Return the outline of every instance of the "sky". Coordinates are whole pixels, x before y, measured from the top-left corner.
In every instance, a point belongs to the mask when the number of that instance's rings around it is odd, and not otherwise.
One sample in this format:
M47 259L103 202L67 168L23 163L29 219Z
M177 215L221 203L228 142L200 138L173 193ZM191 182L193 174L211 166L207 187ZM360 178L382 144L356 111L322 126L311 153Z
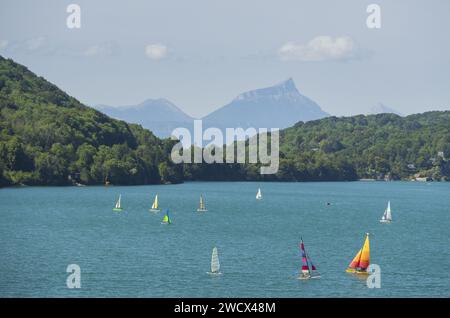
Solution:
M102 0L0 0L0 55L11 58L58 86L87 105L128 105L137 104L149 98L166 98L190 115L196 117L201 117L228 103L239 94L249 90L270 86L292 77L301 93L317 102L324 110L333 115L344 116L365 113L379 101L403 114L450 109L450 1L444 0L378 0L312 1L290 0L178 0L144 0L124 1ZM369 15L366 8L371 4L379 4L382 24L380 28L368 28L366 21ZM66 10L71 3L80 6L80 28L68 28L66 22L69 15Z

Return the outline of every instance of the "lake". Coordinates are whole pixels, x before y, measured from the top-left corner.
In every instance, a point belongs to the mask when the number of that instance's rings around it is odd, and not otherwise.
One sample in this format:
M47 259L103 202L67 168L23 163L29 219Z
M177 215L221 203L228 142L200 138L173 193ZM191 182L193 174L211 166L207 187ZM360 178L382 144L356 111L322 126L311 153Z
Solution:
M0 190L0 296L6 297L450 297L450 183L394 182L328 182L306 183L213 182L194 182L177 185L86 187L38 187L6 188ZM369 289L365 280L344 271L362 245L366 231L370 233L371 262L381 267L381 288ZM302 235L307 251L322 275L321 279L297 280L301 265L299 244ZM66 285L68 264L78 264L81 269L81 289L69 289ZM150 213L149 209L157 192L162 209L170 208L173 225L161 225L164 212ZM215 277L209 275L212 248L218 247L222 275ZM394 220L390 225L379 222L389 199ZM196 213L200 194L204 195L208 212ZM124 212L116 213L111 210L120 193ZM258 187L262 190L263 200L254 200Z

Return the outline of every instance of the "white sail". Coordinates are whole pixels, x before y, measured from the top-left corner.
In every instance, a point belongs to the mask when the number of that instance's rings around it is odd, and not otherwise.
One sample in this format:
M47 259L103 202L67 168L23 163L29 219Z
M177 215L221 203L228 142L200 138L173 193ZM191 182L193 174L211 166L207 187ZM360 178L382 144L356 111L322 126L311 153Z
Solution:
M256 199L261 199L262 197L261 190L259 187L256 195Z
M120 209L121 207L121 195L119 195L119 198L117 202L116 203L115 208Z
M217 247L214 247L212 252L211 263L211 273L218 273L220 269L220 265L218 256L218 252Z
M389 221L390 221L392 220L391 211L390 205L390 201L388 201L388 205L385 212L386 216L385 219Z
M392 218L390 205L390 201L388 201L388 204L380 221L383 222L388 222L392 221Z
M151 209L155 209L154 210L158 209L158 195L156 194L154 201L152 205Z

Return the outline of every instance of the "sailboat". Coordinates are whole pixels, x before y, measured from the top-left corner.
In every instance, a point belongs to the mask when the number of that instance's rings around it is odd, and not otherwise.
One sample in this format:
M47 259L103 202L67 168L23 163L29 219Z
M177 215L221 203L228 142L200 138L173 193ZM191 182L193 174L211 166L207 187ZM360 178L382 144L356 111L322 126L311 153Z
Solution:
M388 201L388 204L380 221L382 223L388 223L392 222L392 218L390 205L390 201Z
M124 209L121 206L121 195L120 193L118 200L117 200L114 209L113 207L113 211L120 212Z
M258 200L261 200L262 198L261 190L259 187L256 195L256 199Z
M212 252L211 261L211 272L208 272L208 274L213 275L219 275L221 274L219 270L220 270L220 265L218 256L218 252L217 247L214 247Z
M205 202L202 195L200 196L199 209L198 207L197 212L206 212L207 210L205 204Z
M167 209L166 213L161 223L162 224L172 224L172 220L170 218L169 214L169 210Z
M366 236L365 241L363 246L356 255L349 265L346 271L346 272L358 274L368 274L367 269L369 267L370 263L370 252L369 233L366 233Z
M150 211L153 212L160 212L158 201L158 195L156 194L152 205Z
M320 275L315 266L312 262L309 256L306 252L304 245L303 239L301 237L301 242L300 247L302 254L302 272L298 279L303 279L320 278Z

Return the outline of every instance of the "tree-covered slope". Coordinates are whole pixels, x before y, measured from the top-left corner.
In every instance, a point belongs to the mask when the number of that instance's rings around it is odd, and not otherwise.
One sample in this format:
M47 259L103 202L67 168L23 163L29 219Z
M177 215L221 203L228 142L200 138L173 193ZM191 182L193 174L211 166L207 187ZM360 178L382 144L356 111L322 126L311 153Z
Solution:
M362 115L347 117L330 117L305 123L301 122L280 132L280 161L278 173L271 175L260 175L258 165L246 164L185 165L184 172L186 180L259 180L282 181L334 181L355 180L364 178L396 180L424 177L436 180L450 180L450 111L440 112L435 111L403 117L394 114Z
M362 115L338 118L332 117L305 123L300 122L294 126L283 131L280 140L283 163L280 173L282 178L290 178L299 179L335 173L337 178L345 174L354 174L354 178L380 178L401 179L416 176L432 177L437 180L443 177L450 178L449 161L443 160L450 157L450 111L436 111L402 117L394 114Z
M150 132L137 125L129 125L125 122L112 119L101 113L80 103L41 77L37 76L21 65L0 56L0 184L27 184L62 185L77 182L85 184L101 184L106 181L123 184L138 184L181 181L179 167L172 166L167 155L172 147L172 142L159 140Z

